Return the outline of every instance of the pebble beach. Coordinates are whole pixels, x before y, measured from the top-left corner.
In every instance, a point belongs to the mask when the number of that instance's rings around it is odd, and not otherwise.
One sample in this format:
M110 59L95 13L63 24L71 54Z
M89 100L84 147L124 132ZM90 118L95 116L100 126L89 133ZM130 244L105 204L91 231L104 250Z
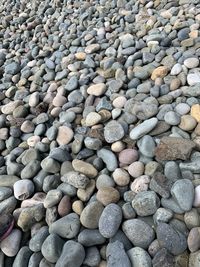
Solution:
M0 267L200 267L200 0L195 0L69 0L0 0Z

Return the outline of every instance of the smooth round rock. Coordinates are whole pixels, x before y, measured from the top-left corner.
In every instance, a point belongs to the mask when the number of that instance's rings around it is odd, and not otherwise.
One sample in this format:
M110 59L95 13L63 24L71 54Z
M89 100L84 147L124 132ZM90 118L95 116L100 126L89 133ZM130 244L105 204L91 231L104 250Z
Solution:
M199 59L197 58L188 58L184 60L184 65L189 69L195 68L198 67L199 63Z
M120 194L119 194L118 190L112 187L100 187L96 195L97 200L103 204L105 206L106 206L111 203L116 203L118 202L120 198Z
M196 127L197 123L196 119L194 118L190 115L183 115L181 118L181 120L179 126L182 130L186 131L190 131L194 129Z
M69 143L70 143L70 142L73 138L74 134L72 129L66 126L61 126L58 128L58 132L56 140L57 141L59 145L65 145Z
M173 111L170 111L166 113L164 117L165 122L169 124L174 126L179 124L181 120L179 115Z
M109 238L113 237L116 233L121 223L122 219L122 212L121 208L117 205L113 203L111 203L105 207L99 219L99 231L105 238Z
M173 185L171 189L171 193L173 197L177 202L181 209L185 211L190 211L192 207L194 199L194 187L191 181L187 179L180 179L182 180L177 180Z
M13 187L14 193L15 198L22 201L23 200L28 198L34 193L35 187L32 181L27 179L22 179L24 180L17 181L14 185Z
M129 239L133 244L134 246L139 247L146 249L147 249L151 242L154 240L155 236L154 230L146 223L143 221L139 219L130 219L132 220L128 220L123 223L122 226L123 231ZM143 238L140 237L142 236ZM145 232L145 236L144 234Z
M116 184L120 186L124 186L128 185L130 181L130 177L128 173L128 171L127 173L124 169L120 168L117 168L113 173L112 175L114 180Z
M160 206L160 202L159 198L154 191L144 191L137 193L137 194L133 200L132 202L132 206L136 212L139 216L148 216L154 214L159 207Z
M108 267L131 267L131 263L129 258L124 249L124 248L123 244L119 241L116 241L112 243L109 243L106 250L107 266Z
M188 247L190 251L191 253L192 251L192 253L197 251L198 249L199 251L200 245L200 227L194 227L196 228L192 228L189 233L187 240Z
M80 267L82 264L84 260L85 256L85 251L83 246L79 243L72 240L69 240L64 244L63 249L61 255L58 260L55 266L56 267L62 267L66 266L75 267Z
M2 240L0 245L1 249L6 256L10 257L14 257L18 252L20 248L20 244L22 236L22 232L18 229L13 229L9 236L8 236L3 240Z
M99 219L102 213L104 208L102 204L100 202L96 201L89 203L83 210L80 217L80 221L83 226L89 229L94 229L98 228Z
M136 161L134 162L128 166L128 173L134 178L136 178L142 175L143 175L144 171L144 165L143 163L139 161Z
M150 267L152 266L151 259L150 255L143 249L139 247L135 247L127 251L127 253L130 259L132 266L137 266Z
M104 128L104 135L106 142L111 143L115 142L123 138L125 133L124 134L124 130L120 123L117 123L119 122L113 120L113 121L108 122Z
M125 149L120 152L118 158L119 156L119 160L122 165L128 165L134 162L138 159L138 153L136 149Z
M152 130L154 129L158 122L158 119L156 118L151 118L146 120L140 124L136 126L131 130L130 134L130 138L134 140L138 140L141 137L148 133Z

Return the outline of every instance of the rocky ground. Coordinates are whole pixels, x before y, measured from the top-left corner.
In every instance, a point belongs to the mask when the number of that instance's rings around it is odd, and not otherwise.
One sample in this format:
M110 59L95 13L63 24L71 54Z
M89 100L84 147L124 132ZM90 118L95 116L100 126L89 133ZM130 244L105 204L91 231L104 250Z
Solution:
M129 0L70 1L48 0L1 0L0 11L0 211L0 267L155 267L200 267L200 60L200 4L198 0Z

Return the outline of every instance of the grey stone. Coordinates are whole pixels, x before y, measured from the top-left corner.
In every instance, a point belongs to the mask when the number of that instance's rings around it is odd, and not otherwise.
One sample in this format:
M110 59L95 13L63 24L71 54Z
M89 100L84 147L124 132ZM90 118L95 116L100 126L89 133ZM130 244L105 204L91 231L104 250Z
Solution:
M7 187L0 187L0 201L1 201L6 199L12 195L12 189Z
M35 252L37 253L33 253L30 258L28 263L28 267L38 267L40 262L41 261L43 256L42 256L41 252Z
M61 147L57 147L52 149L51 150L49 154L49 157L57 161L62 163L63 162L72 160L72 158L70 154L66 149L62 149Z
M112 143L119 140L123 138L125 133L124 134L124 130L120 123L116 122L118 121L111 120L113 121L108 122L104 128L104 135L106 142L111 143Z
M149 188L157 193L164 198L169 198L170 194L170 190L172 182L168 179L160 172L154 172L156 173L152 174L152 178L149 185Z
M154 230L146 223L139 219L132 219L125 221L122 225L122 230L133 244L134 246L138 246L142 248L146 249L154 239L155 235ZM141 236L143 237L141 240Z
M42 254L45 258L47 260L52 263L56 263L61 254L64 243L64 239L63 241L58 235L54 234L50 234L45 240L42 245L41 250Z
M161 205L165 208L169 209L176 213L181 214L183 214L185 211L181 209L177 202L173 199L175 198L169 197L171 198L161 198Z
M158 122L158 119L156 118L153 118L146 120L137 126L132 129L130 133L130 138L134 140L136 140L140 138L150 132L155 127Z
M45 199L44 200L44 207L46 208L50 208L56 205L57 204L58 204L62 197L62 193L61 190L56 189L52 190L48 191L48 192Z
M78 242L87 247L92 246L101 245L105 243L106 239L100 234L99 230L95 229L93 230L87 229L85 229L81 231L78 236Z
M174 255L178 255L182 253L186 250L187 246L187 242L186 238L182 233L175 229L170 225L165 223L159 223L157 227L156 232L159 243L162 248L166 248L168 251Z
M29 248L34 252L39 252L41 249L43 243L47 236L49 235L48 228L47 226L43 226L43 228L42 226L30 240L29 243Z
M5 73L8 74L13 75L17 74L20 70L21 68L18 62L13 62L11 63L6 65L5 68Z
M140 152L145 156L150 158L154 157L155 145L154 139L150 136L148 135L143 136L141 139L138 140L137 145L139 149Z
M174 161L168 161L165 165L164 169L164 173L165 175L170 181L175 182L177 180L182 178L181 175L181 174L178 163Z
M109 239L109 242L112 243L116 241L121 241L119 242L123 243L124 247L126 251L130 249L131 247L132 249L132 244L124 233L124 232L119 229L115 235Z
M150 267L152 266L151 259L150 255L143 249L139 247L135 247L127 251L127 253L131 262L132 266L143 267Z
M69 172L65 174L61 177L61 181L62 181L71 185L75 187L76 188L78 188L85 189L89 182L89 178L83 174L82 174L78 172L73 171L69 171Z
M84 260L85 256L85 251L83 246L77 242L76 242L72 240L66 242L63 248L62 253L55 266L56 267L80 267L82 264Z
M94 267L98 266L101 260L101 257L98 249L96 248L98 247L92 246L94 247L90 247L85 250L86 256L85 254L85 258L83 264L85 264L85 265L90 267Z
M106 165L107 169L110 171L114 171L118 166L117 158L116 158L115 154L111 151L107 149L103 148L97 152L97 156L101 158Z
M155 224L160 224L158 223L163 222L168 223L169 221L170 220L171 220L173 216L173 212L171 210L167 209L160 207L162 208L157 209L157 210L153 216L153 219Z
M99 230L102 235L106 238L110 238L114 236L116 233L121 223L122 219L122 211L120 207L116 204L112 203L105 207L99 219Z
M174 256L170 253L168 252L166 248L163 248L159 250L155 255L152 261L153 267L159 267L161 266L166 267L170 267L174 266Z
M14 183L19 180L20 180L20 178L14 175L6 175L2 174L4 175L0 175L0 186L3 187L13 187Z
M160 201L158 197L154 191L142 191L144 192L139 192L135 197L132 202L132 206L136 212L138 216L148 216L154 214L159 207L160 205Z
M187 179L183 179L176 181L173 185L171 189L171 193L174 198L182 210L187 211L191 210L193 204L194 198L194 187L191 181Z
M23 246L19 251L16 256L12 266L15 267L27 267L28 265L28 263L32 253L30 249L26 246Z
M131 263L128 256L125 251L122 243L118 241L116 241L112 243L109 243L106 250L107 266L110 267L131 267Z
M59 162L53 159L48 157L49 158L46 158L41 161L41 165L42 169L46 172L52 173L56 173L59 172L60 168L60 166Z
M80 228L80 221L79 216L75 213L71 213L61 218L50 225L49 230L50 233L58 234L60 236L64 238L70 239L75 237L78 233Z

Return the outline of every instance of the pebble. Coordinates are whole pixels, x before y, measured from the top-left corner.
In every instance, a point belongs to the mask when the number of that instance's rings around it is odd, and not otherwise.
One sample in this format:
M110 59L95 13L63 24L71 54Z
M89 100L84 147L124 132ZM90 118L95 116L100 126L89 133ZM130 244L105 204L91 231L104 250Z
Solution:
M171 189L171 193L174 198L177 202L181 209L185 211L190 211L192 207L194 199L194 187L191 181L187 179L182 179L177 181L173 184L173 185Z
M72 240L69 240L64 244L63 249L61 255L58 260L55 266L56 267L70 266L71 267L80 267L82 264L84 260L85 256L85 251L83 246L79 243Z
M179 126L182 130L186 131L190 131L194 129L196 127L197 123L196 119L193 116L189 115L183 115L181 118L181 120Z
M199 231L200 229L199 227L195 227L191 229L188 236L187 241L188 247L190 251L191 252L195 252L199 250L200 246L200 235Z
M137 145L141 154L147 157L152 158L154 157L155 146L156 146L153 138L149 135L147 135L143 136L139 141L138 139Z
M165 122L169 124L170 125L178 125L181 121L181 119L179 115L173 111L170 111L166 113L164 117Z
M134 162L138 159L138 153L136 149L125 149L121 151L120 150L119 157L118 155L119 160L122 165L128 165Z
M98 201L94 201L90 203L83 209L83 210L80 217L80 221L83 226L89 229L94 229L98 228L98 226L99 220L104 209L104 206Z
M106 239L100 234L99 230L95 229L93 230L87 229L85 229L81 231L78 236L78 242L87 247L99 245L104 244Z
M9 236L7 237L2 241L1 242L0 246L2 251L6 256L10 257L14 257L18 252L20 248L20 245L22 236L22 232L18 229L13 229Z
M70 143L70 142L73 138L74 134L72 129L66 126L61 126L58 128L58 132L56 140L57 141L59 145L65 145L69 143Z
M188 69L192 69L198 67L199 63L199 59L197 58L188 58L184 60L184 64Z
M152 118L150 119L149 119L143 122L139 125L133 128L130 133L130 138L134 140L136 140L140 138L151 131L151 129L152 131L157 124L158 123L158 119L156 118Z
M42 245L45 240L49 234L48 227L46 226L42 226L32 237L29 242L29 248L34 252L40 252L41 250Z
M12 266L15 267L20 266L24 267L27 266L32 253L28 247L27 246L23 246L19 251L16 257L15 258Z
M191 141L186 139L174 137L163 137L160 141L159 145L156 147L155 154L157 159L160 160L173 160L180 159L185 160L189 159L190 155L192 151L195 147L195 144Z
M101 117L98 113L94 112L90 112L86 117L85 122L86 126L90 126L89 127L93 126L97 124L101 121Z
M60 166L59 162L51 158L47 158L49 157L46 158L41 161L41 165L42 169L46 172L53 173L53 174L59 172L60 168Z
M125 133L124 134L124 130L120 123L117 123L119 122L113 120L113 121L108 122L104 128L104 135L106 142L111 143L115 142L123 138Z
M87 92L89 95L100 96L104 94L106 90L106 85L104 83L100 83L98 84L94 84L89 87L88 86Z
M101 259L99 251L97 248L98 247L89 247L91 248L87 248L85 251L85 255L86 253L85 258L83 264L87 265L88 266L99 266L100 261Z
M132 266L138 266L151 267L152 265L151 258L147 252L143 249L139 247L134 247L127 251L127 253L131 262Z
M132 202L132 206L136 212L138 216L148 216L154 214L159 207L160 205L160 201L158 197L154 191L141 191L143 192L138 192Z
M105 238L109 238L113 237L116 233L121 223L122 219L122 211L120 207L116 204L112 203L105 207L99 219L99 231Z
M69 172L65 174L61 177L61 181L62 181L71 185L75 187L76 188L80 188L85 189L89 182L89 178L83 174L78 173L80 172L73 171L69 171Z
M170 74L173 75L179 75L177 74L181 73L182 69L182 65L180 63L176 63L172 68Z
M105 206L106 206L111 203L116 203L118 202L120 198L120 194L119 194L118 190L112 187L100 187L96 195L97 200L103 204Z
M143 175L144 171L144 165L143 163L139 161L136 161L134 162L128 166L128 173L134 178L136 178L142 175Z
M109 243L106 250L107 266L110 267L115 267L113 266L120 267L131 267L131 263L128 256L125 251L122 243L118 241L116 241L112 243Z
M98 172L96 168L91 164L87 162L82 161L82 160L75 159L72 161L72 165L75 171L79 172L85 175L90 178L93 178L97 176Z
M169 70L168 69L166 66L162 66L158 67L155 69L154 70L152 73L151 78L152 80L156 80L156 78L164 78L167 74Z
M44 256L46 260L52 263L56 263L59 258L61 254L64 243L64 239L63 241L58 235L54 234L50 234L44 241L41 248L42 255Z
M32 181L25 179L15 182L14 187L13 185L14 194L15 198L22 201L23 200L29 198L34 192L34 185Z
M195 187L194 192L194 199L193 206L198 208L199 206L200 208L200 185L199 185Z
M175 229L169 224L163 223L159 223L156 230L157 238L159 242L160 246L165 248L171 253L174 255L178 255L184 252L187 247L187 242L186 238L182 233Z
M190 113L193 118L198 122L200 122L200 105L198 104L194 104L196 105L192 105L191 109L191 113Z
M200 73L198 72L194 73L189 73L187 76L187 83L191 86L195 85L199 83L200 83Z
M117 185L121 186L125 186L129 184L130 180L130 178L129 174L125 170L121 168L117 168L117 170L116 168L112 175L113 177L113 179Z
M104 163L105 163L108 170L110 171L114 171L118 166L117 158L116 158L115 154L111 151L107 149L103 148L101 149L97 152L97 156L102 159Z
M154 239L155 235L154 231L148 224L143 221L139 219L130 219L132 220L128 220L123 223L122 226L123 231L131 242L132 242L135 247L140 247L146 249ZM143 237L141 240L141 234ZM143 233L145 233L145 237L143 234Z
M78 215L74 213L71 213L57 220L50 225L49 229L49 233L52 234L56 234L60 236L61 237L69 239L73 238L78 234L80 227L80 220Z
M58 204L62 197L62 192L60 191L61 190L56 189L52 190L48 191L48 192L46 196L43 203L45 208L50 208Z
M149 186L150 180L149 176L145 175L143 175L135 179L134 180L131 185L131 190L136 193L143 192L143 191L147 191Z

